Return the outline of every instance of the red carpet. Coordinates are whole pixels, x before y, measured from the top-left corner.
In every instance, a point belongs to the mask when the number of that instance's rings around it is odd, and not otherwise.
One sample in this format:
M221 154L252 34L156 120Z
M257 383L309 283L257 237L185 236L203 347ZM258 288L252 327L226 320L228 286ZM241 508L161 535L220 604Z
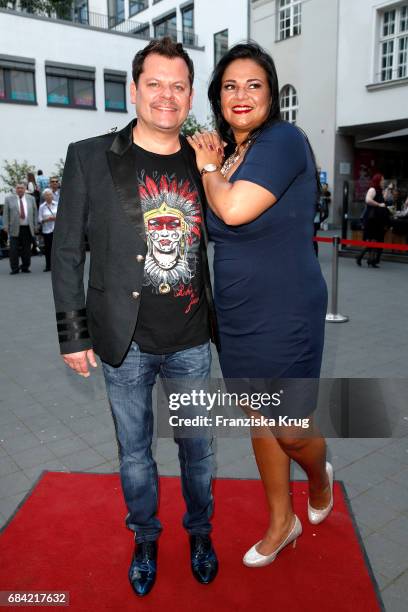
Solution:
M57 473L47 472L42 478L0 537L0 590L35 591L70 591L70 611L97 612L104 610L123 612L131 611L258 612L311 612L317 610L336 612L374 612L381 609L366 565L341 486L335 484L335 509L325 522L316 527L308 524L306 514L307 492L304 482L293 483L294 507L302 522L304 531L295 548L286 548L270 566L258 569L245 568L241 562L242 555L262 534L267 521L266 504L260 480L216 480L215 487L214 539L220 562L220 572L215 582L207 586L198 584L192 577L189 566L188 540L181 526L181 519L184 508L179 480L175 478L161 478L160 516L164 526L159 551L159 573L155 588L146 599L138 599L127 582L127 572L133 546L132 535L124 526L125 509L118 474ZM20 610L33 610L25 605Z

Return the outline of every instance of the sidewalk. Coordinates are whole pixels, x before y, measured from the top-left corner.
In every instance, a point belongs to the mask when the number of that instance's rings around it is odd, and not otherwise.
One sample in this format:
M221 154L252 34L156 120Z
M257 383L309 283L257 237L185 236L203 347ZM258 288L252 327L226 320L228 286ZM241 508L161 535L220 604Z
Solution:
M43 470L75 470L98 472L118 470L117 452L112 421L100 368L87 381L70 372L59 357L50 275L42 273L44 257L35 257L32 261L32 275L9 276L8 260L0 260L1 307L0 328L0 524L4 524ZM408 596L408 412L401 422L398 438L328 440L330 458L334 465L336 479L343 480L372 566L388 612L406 612ZM322 377L391 378L406 378L408 370L408 330L406 311L408 265L384 261L379 269L358 268L353 259L340 258L339 311L351 318L347 324L327 324ZM218 439L217 444L217 475L225 477L259 478L248 439ZM176 447L170 439L158 439L155 444L160 474L174 475L179 473ZM320 244L320 259L325 277L330 285L331 247ZM213 377L220 377L218 361L214 352ZM293 479L304 478L303 471L293 466Z

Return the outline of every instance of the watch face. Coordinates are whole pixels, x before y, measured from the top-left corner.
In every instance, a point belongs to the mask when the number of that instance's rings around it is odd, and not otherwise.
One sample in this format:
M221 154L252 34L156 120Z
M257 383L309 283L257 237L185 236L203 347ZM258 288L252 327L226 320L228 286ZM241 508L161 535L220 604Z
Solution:
M212 164L206 164L204 167L204 169L208 172L212 172L216 170L217 168L217 166L216 165L211 163Z

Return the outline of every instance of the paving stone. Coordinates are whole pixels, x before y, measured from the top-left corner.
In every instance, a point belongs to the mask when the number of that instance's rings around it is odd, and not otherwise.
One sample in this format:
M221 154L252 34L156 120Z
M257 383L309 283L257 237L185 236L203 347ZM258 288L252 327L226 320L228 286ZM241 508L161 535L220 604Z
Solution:
M5 457L0 457L0 477L9 474L11 474L19 470L21 468L11 459L12 458L7 456Z
M393 583L383 590L382 595L386 611L393 612L406 612L407 608L408 580L408 572L405 572L396 579Z
M46 461L55 459L53 453L44 445L40 445L42 446L35 447L13 455L14 461L23 469L28 469L36 466Z
M30 430L19 420L8 423L2 424L0 432L0 440L7 441L19 436L30 433Z
M67 438L72 437L72 430L62 423L58 423L48 427L48 426L43 429L37 430L35 434L42 442L51 442L57 440L62 440Z
M408 559L405 548L377 533L374 533L365 539L365 546L372 565L375 571L380 573L384 576L391 579L397 578L402 573L408 569Z
M41 445L41 443L37 436L30 432L29 433L8 439L3 442L3 447L9 454L13 456L15 454L31 448L33 448Z
M366 493L368 497L376 500L384 505L388 506L398 512L408 511L408 488L397 484L391 480L385 479L382 483L369 489Z
M7 496L11 496L26 491L30 488L31 484L30 480L21 471L15 473L0 477L0 498Z
M87 449L85 450L79 451L74 454L63 456L63 462L66 467L73 471L84 471L90 468L103 464L107 460L98 453L91 449Z
M379 501L370 495L370 490L363 493L352 499L351 504L353 512L357 520L360 521L373 530L377 530L392 520L399 516L400 512L392 508L388 505Z
M88 449L89 447L86 442L77 436L73 436L71 431L71 437L47 442L46 445L52 452L52 453L58 457L62 457L65 455L69 455L82 450Z
M395 441L391 444L378 450L380 453L399 462L403 464L408 465L408 438L402 438L401 440Z
M63 460L54 459L52 460L43 462L33 467L25 469L24 472L29 479L34 483L39 477L43 471L47 471L66 472L70 470L64 465Z
M91 431L84 432L79 434L81 438L90 446L96 447L98 445L103 444L107 442L112 442L116 439L115 436L115 432L113 424L109 428L98 425L96 429Z
M400 515L385 525L380 529L378 531L379 534L393 541L398 544L404 546L408 550L408 515Z
M18 506L21 504L25 497L28 492L28 488L27 490L10 496L0 498L0 510L5 517L7 521L11 515L16 511Z

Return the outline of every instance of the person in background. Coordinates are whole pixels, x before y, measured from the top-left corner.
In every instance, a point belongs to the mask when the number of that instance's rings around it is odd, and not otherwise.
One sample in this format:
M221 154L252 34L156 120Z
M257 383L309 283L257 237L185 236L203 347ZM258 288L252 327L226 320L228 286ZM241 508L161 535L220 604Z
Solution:
M37 186L34 174L31 172L27 172L27 185L26 192L31 195L35 199L37 208L38 209L40 202L40 193ZM36 235L32 235L31 242L31 255L34 256L40 254L40 249L39 251Z
M392 193L392 199L393 197L392 205L395 209L396 212L401 211L404 205L404 202L400 189L396 188L395 187Z
M42 271L47 272L51 271L51 253L54 229L58 205L58 204L53 198L53 190L47 187L42 194L44 201L40 206L38 216L38 221L41 225L44 244L44 250L46 262L46 268Z
M37 172L37 185L40 192L41 193L47 188L49 187L49 178L44 175L42 170L40 168Z
M384 190L384 201L386 206L392 206L393 204L393 198L394 184L391 182Z
M6 256L4 253L4 249L6 249L7 245L7 234L4 230L3 219L3 205L0 205L0 259L4 258Z
M60 195L60 185L59 178L53 175L50 179L50 187L52 191L53 196L53 200L58 204Z
M371 185L367 192L365 201L366 206L361 219L363 226L363 240L367 241L384 242L385 229L389 221L389 212L386 206L384 196L384 176L378 172L372 178ZM368 253L367 265L378 269L382 250L381 248L374 249L366 246L356 258L356 262L360 267L365 255Z
M6 196L5 200L3 216L4 229L8 234L10 238L10 264L11 270L10 274L14 275L19 272L19 251L21 247L21 258L22 262L21 271L24 273L30 273L31 253L31 241L37 227L37 210L35 199L26 192L26 187L24 183L18 183L15 188L16 193Z
M331 202L331 193L328 189L328 184L323 182L321 193L317 203L316 209L316 213L314 219L314 237L315 237L323 222L328 218L329 214L329 205ZM313 244L316 255L318 257L318 242L314 241Z

